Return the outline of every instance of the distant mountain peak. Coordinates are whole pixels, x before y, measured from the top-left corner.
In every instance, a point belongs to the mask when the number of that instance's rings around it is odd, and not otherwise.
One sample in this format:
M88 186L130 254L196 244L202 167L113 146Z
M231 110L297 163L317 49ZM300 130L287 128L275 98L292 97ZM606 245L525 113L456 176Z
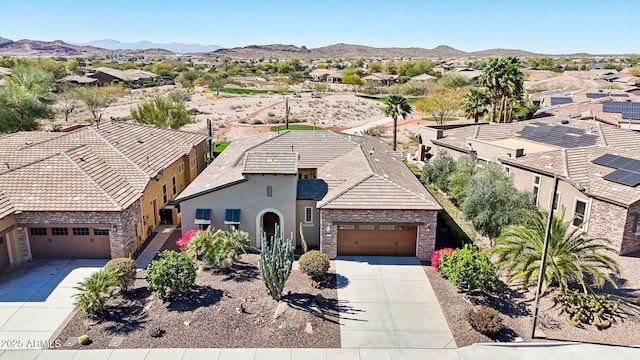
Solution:
M77 45L93 46L111 50L137 50L158 49L162 49L177 53L189 53L210 52L222 48L217 45L188 44L172 42L174 43L156 43L145 40L137 42L121 42L117 40L109 39L104 39L100 40L96 40Z

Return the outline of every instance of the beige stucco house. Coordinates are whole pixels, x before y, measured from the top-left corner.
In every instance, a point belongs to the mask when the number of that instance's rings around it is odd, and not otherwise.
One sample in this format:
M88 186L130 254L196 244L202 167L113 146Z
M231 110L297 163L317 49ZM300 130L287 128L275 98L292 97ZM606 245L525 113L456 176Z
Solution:
M255 246L260 246L260 235L263 230L268 237L273 236L277 223L286 237L292 235L300 245L299 227L301 223L307 243L334 258L338 255L392 255L414 256L427 261L434 250L438 211L442 208L402 162L401 155L392 151L388 145L379 139L320 130L315 131L289 131L262 135L234 140L224 152L191 184L178 197L182 218L182 231L209 227L225 229L232 227L248 232L253 239Z
M621 255L633 253L640 251L640 142L640 133L592 120L585 120L551 117L508 124L477 124L424 127L420 130L422 144L432 155L443 149L455 158L472 153L478 158L480 166L485 162L499 162L512 175L516 188L533 192L538 206L544 210L566 208L565 216L567 220L578 214L580 218L573 220L575 226L586 220L585 228L590 236L608 239ZM555 174L570 180L559 182L556 202L552 205L552 199Z

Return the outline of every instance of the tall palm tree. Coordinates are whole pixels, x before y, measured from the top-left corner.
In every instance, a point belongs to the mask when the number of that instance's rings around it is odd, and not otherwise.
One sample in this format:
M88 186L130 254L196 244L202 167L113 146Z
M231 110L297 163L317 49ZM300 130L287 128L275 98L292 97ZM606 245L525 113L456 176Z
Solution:
M476 123L478 122L480 117L486 115L488 112L487 105L489 105L491 101L489 95L486 91L478 89L471 89L463 98L462 107L467 118L473 118Z
M497 104L501 95L501 83L500 81L506 65L503 57L492 57L487 60L486 66L483 72L480 76L479 79L485 87L489 90L490 94L491 102L490 121L493 122L495 121L496 110Z
M408 103L406 98L400 95L390 95L386 102L386 106L382 110L385 115L393 118L393 150L395 151L397 147L397 121L399 115L404 119L412 112L412 106Z
M580 284L585 292L589 289L586 278L592 278L599 287L606 281L616 287L615 282L603 272L618 272L618 264L604 253L609 252L614 253L614 249L606 245L604 239L588 237L581 225L575 228L571 226L573 219L563 222L565 211L563 207L560 212L553 217L550 232L549 244L545 271L543 275L543 294L548 285L559 285L562 290L566 290L570 282L576 282ZM498 256L496 267L508 275L507 283L516 280L522 280L524 286L528 286L537 281L540 267L548 213L544 211L537 212L525 210L528 220L525 225L511 226L504 229L496 241L492 254Z

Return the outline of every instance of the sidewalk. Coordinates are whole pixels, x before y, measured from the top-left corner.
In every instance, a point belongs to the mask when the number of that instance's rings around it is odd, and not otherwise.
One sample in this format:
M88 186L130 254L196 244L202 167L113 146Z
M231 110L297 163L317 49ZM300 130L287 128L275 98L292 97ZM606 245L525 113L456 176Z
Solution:
M397 360L404 359L427 360L431 359L440 360L536 360L540 359L553 360L577 359L584 360L621 359L640 359L640 348L622 347L575 343L513 344L499 344L478 344L456 349L159 349L75 350L7 350L0 353L0 360L80 360L84 359L97 360L152 360L156 359L179 360L259 360L263 359L286 360L312 360L316 359L337 360L376 360L381 359Z
M148 264L152 261L171 234L176 227L176 225L158 225L156 228L158 232L151 241L135 260L139 270L146 268Z

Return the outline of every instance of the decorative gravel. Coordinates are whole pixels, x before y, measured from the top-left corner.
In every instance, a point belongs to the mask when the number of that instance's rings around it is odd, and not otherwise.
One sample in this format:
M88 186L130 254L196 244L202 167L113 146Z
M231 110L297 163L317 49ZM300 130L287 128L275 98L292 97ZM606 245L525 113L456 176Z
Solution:
M337 291L335 285L335 274L330 274L329 283L320 289L312 287L309 278L298 270L296 263L284 291L285 297L279 302L274 300L267 294L259 274L258 265L259 255L246 253L230 271L221 272L209 270L198 271L196 285L187 297L166 303L152 297L145 286L144 271L139 272L134 289L127 297L109 302L108 316L98 321L87 321L77 312L57 337L64 343L68 338L88 334L93 342L81 348L93 349L107 348L114 339L122 341L118 348L340 348L340 334L337 307ZM156 327L164 329L164 336L156 338L149 336L149 330ZM327 301L316 302L316 294L320 294ZM82 347L76 344L73 348Z

